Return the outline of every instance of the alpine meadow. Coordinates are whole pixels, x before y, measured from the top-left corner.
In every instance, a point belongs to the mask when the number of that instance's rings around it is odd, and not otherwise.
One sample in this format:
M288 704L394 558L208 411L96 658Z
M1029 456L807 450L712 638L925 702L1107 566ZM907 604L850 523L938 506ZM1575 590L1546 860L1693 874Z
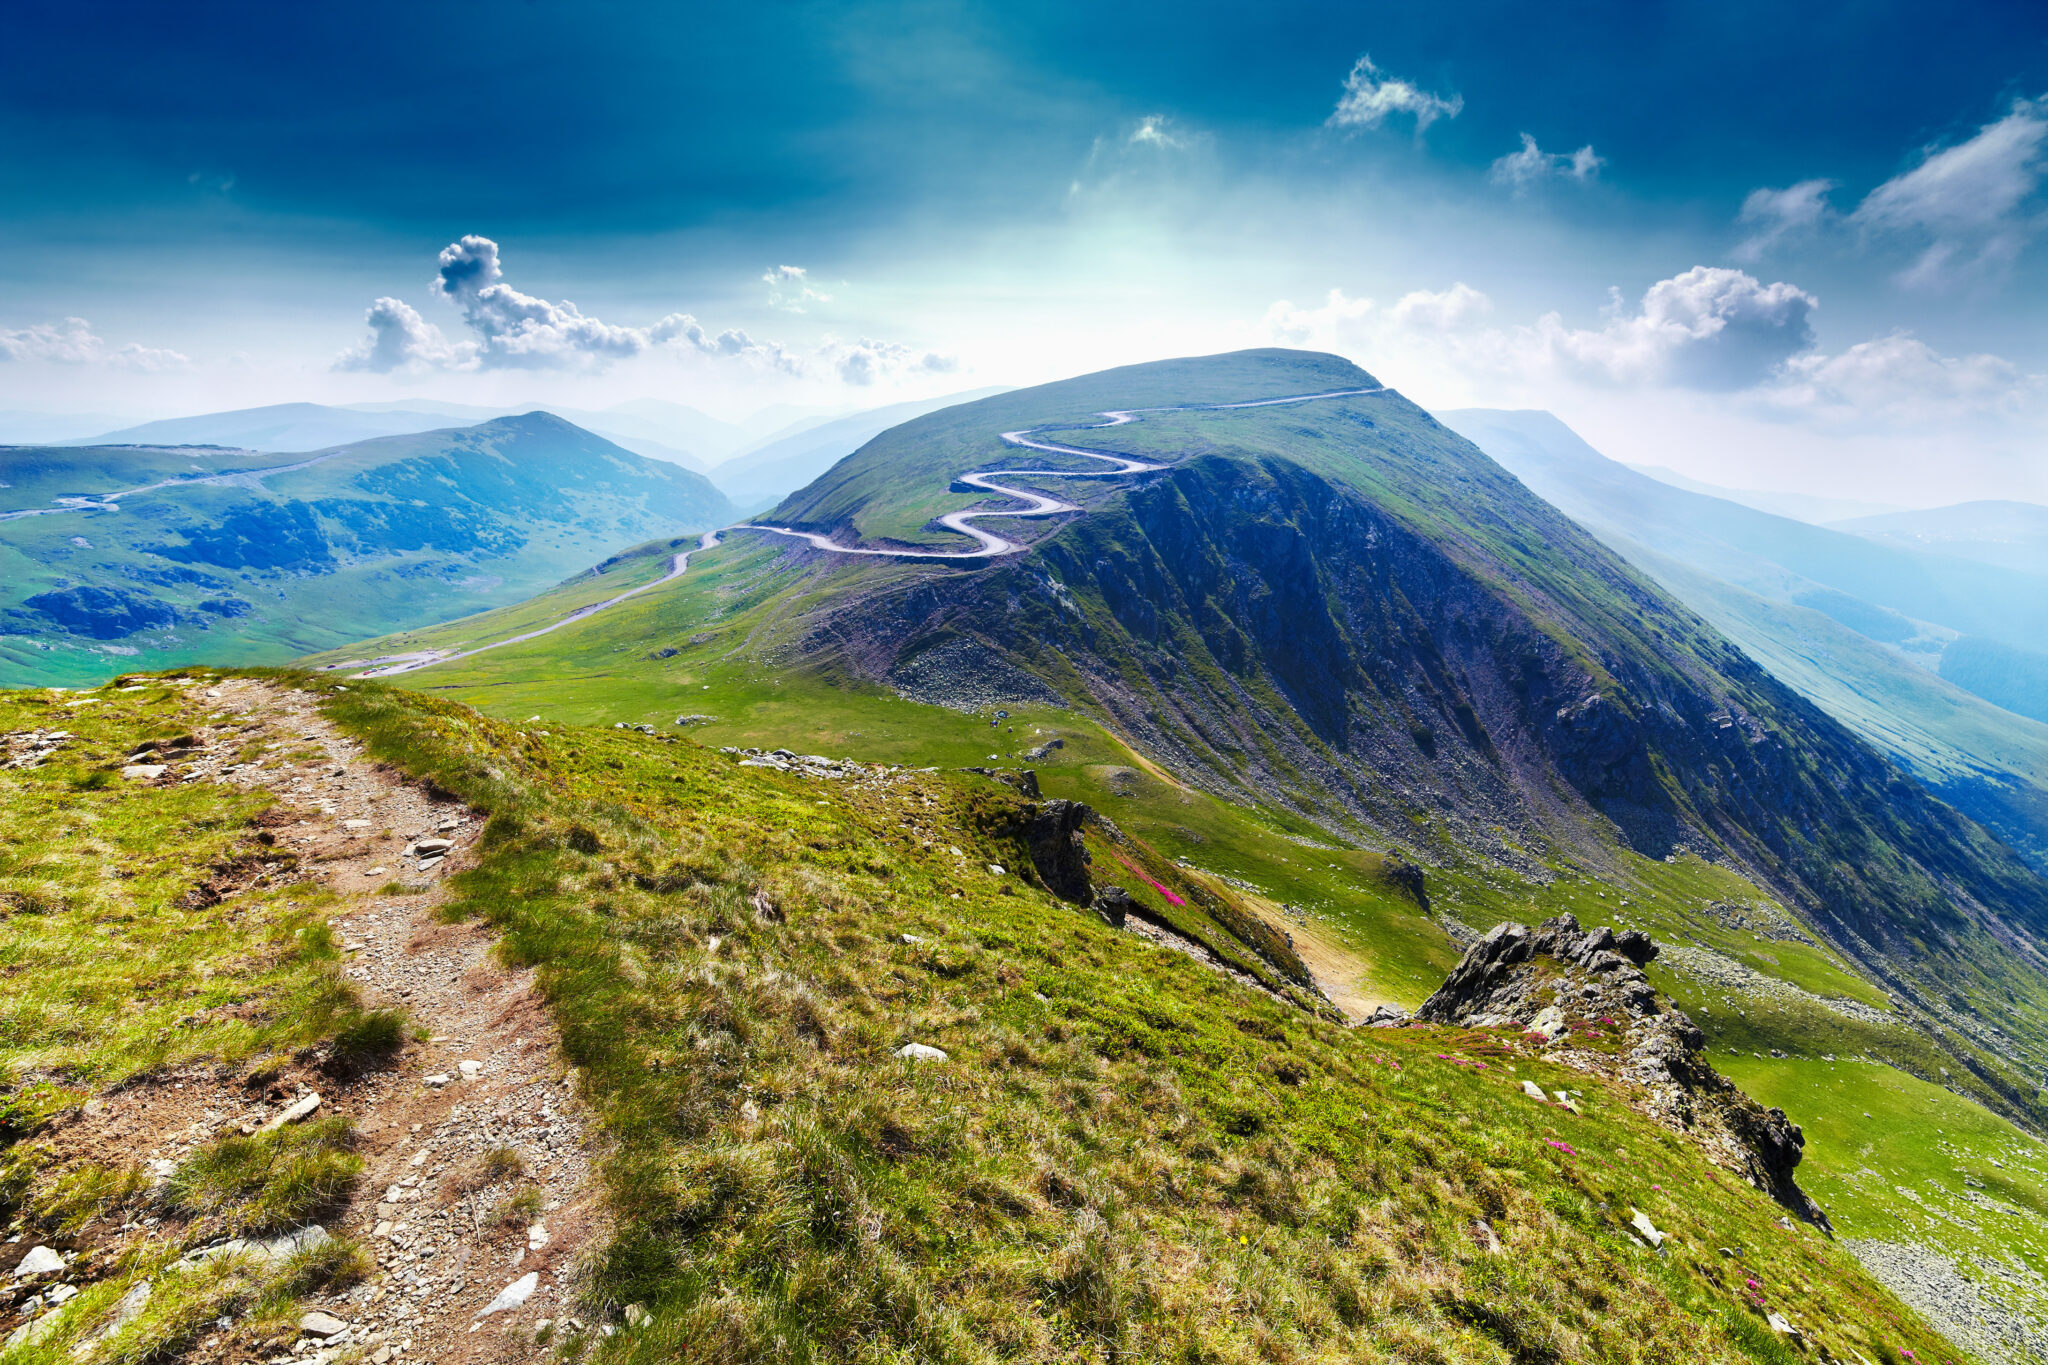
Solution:
M1445 7L827 3L791 9L674 5L169 9L90 0L25 12L0 67L0 1024L0 1365L364 1365L1143 1362L1177 1365L2048 1365L2048 346L2048 17L2015 6L1619 7L1530 18L1482 0Z

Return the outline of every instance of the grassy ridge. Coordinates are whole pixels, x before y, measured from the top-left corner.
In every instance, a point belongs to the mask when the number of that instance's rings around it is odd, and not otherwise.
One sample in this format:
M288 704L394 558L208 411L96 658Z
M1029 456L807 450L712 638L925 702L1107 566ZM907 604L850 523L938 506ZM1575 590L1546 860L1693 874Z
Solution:
M706 749L605 730L541 736L448 704L365 686L329 698L328 712L378 752L494 811L481 868L461 878L462 908L504 928L510 957L533 964L621 1152L609 1172L623 1221L594 1292L653 1310L653 1325L615 1340L629 1359L1020 1359L1791 1360L1762 1317L1782 1310L1837 1357L1954 1359L1837 1250L1597 1090L1581 1116L1519 1098L1518 1081L1581 1085L1478 1034L1356 1032L1326 1024L1108 927L982 864L1016 856L984 832L988 785L934 774L863 787L749 771ZM1660 1258L1622 1230L1637 1207L1681 1240ZM948 1062L916 1065L891 1055L910 1040L944 1048Z

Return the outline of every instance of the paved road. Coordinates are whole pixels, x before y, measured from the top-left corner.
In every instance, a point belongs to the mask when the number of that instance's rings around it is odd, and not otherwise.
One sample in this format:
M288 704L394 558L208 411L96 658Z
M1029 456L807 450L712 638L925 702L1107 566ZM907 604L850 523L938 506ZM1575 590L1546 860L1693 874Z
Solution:
M704 533L696 550L675 555L666 576L604 601L583 606L547 626L460 652L425 650L329 665L328 669L369 667L353 677L376 678L393 676L543 636L677 578L686 571L691 554L717 547L727 531L764 531L801 540L819 549L840 554L925 560L994 558L1022 551L1026 546L971 524L980 518L1038 518L1079 510L1077 505L1041 493L995 482L1004 477L1117 478L1167 469L1169 465L1139 460L1124 455L1035 439L1038 431L1104 429L1139 421L1146 412L1221 411L1286 405L1388 392L1384 386L1324 392L1226 404L1177 406L1102 412L1104 421L1080 427L1063 424L1004 432L999 438L1009 446L1105 462L1111 468L1078 470L1037 468L1000 469L958 475L958 482L1024 503L1024 507L995 509L971 508L940 517L940 524L976 540L976 548L953 551L853 547L841 545L823 535L777 526L746 522Z

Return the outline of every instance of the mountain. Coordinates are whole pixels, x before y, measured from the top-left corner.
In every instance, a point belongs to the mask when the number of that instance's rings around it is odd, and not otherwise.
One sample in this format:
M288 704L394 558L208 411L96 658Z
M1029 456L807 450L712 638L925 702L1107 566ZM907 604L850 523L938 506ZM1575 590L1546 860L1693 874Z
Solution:
M1296 980L1301 963L1245 890L1156 854L1105 816L973 774L720 749L619 727L513 720L382 684L194 669L128 676L92 693L0 692L0 805L12 854L0 867L0 1003L12 1285L0 1302L11 1361L93 1364L274 1360L283 1340L350 1338L297 1358L746 1362L1210 1361L1617 1362L1953 1361L1959 1354L1854 1256L1867 1243L1902 1252L1895 1226L1844 1196L1828 1211L1840 1236L1787 1214L1806 1182L1836 1191L1830 1148L1874 1164L1990 1267L2034 1243L2044 1186L2026 1136L1926 1085L1882 1095L1821 1142L1731 1088L1640 963L1665 956L1642 935L1500 926L1453 976L1497 1009L1569 983L1569 1025L1349 1028ZM1918 1160L1886 1145L1913 1129L1928 1133Z
M1855 1044L2038 1122L2034 1080L2048 1056L2047 885L2005 846L1805 699L1456 433L1337 356L1258 351L1110 371L948 408L889 429L763 519L872 554L829 553L783 537L733 532L674 586L425 675L486 705L633 718L688 704L713 734L778 734L782 745L861 741L912 761L1024 754L1024 726L1072 745L1072 792L1094 792L1179 856L1329 906L1382 964L1363 969L1383 999L1404 997L1453 926L1401 917L1369 880L1420 866L1469 928L1545 903L1585 913L1572 888L1626 883L1664 931L1718 935L1731 903L1762 904L1825 957L1802 990L1871 991L1895 1017ZM1084 468L1085 458L1020 449L1001 436L1018 430L1162 466L1125 477L1007 477L1077 504L1072 512L999 524L1027 548L992 559L932 559L973 546L937 518L1001 500L956 480L975 469ZM1294 867L1275 835L1330 852L1331 879ZM484 617L441 629L436 639L489 640L498 626ZM1772 1040L1844 1036L1802 1014ZM1746 1016L1718 1036L1757 1037ZM1109 410L1136 418L1103 430Z
M1637 473L1677 488L1703 494L1774 515L1817 524L1833 523L1843 519L1902 512L1906 510L1895 505L1793 492L1726 488L1697 480L1662 466L1626 465Z
M51 443L70 446L166 445L211 445L280 452L308 452L377 437L441 429L450 425L443 413L402 408L363 412L312 403L288 403L262 407L157 420L91 437L81 437Z
M2024 669L1995 676L1969 661L1985 656L1958 629L1998 617L2000 602L2014 604L2003 616L2022 621L2048 607L2047 587L2013 570L1930 556L1671 488L1605 458L1549 413L1469 410L1439 414L1547 500L1572 516L1823 708L1901 762L1941 797L1991 827L2040 867L2048 868L2048 733L2033 721L2034 674ZM2020 647L1987 639L1986 646L2003 659ZM1940 613L1934 620L1915 620L1907 608Z
M764 508L806 485L879 434L895 425L937 410L1002 392L1002 388L985 388L934 399L912 401L875 408L827 421L807 423L739 452L717 466L712 478L738 507L753 510Z
M86 681L132 663L194 659L270 662L370 633L449 619L522 599L629 542L707 528L730 519L730 505L701 475L638 456L547 413L530 413L462 429L377 437L294 457L208 447L12 447L0 452L9 478L0 493L0 556L8 566L0 592L0 675L13 683Z
M1833 528L1887 544L1980 561L2031 574L2048 576L2048 507L2016 501L1978 501L1919 511L1904 511L1832 521Z

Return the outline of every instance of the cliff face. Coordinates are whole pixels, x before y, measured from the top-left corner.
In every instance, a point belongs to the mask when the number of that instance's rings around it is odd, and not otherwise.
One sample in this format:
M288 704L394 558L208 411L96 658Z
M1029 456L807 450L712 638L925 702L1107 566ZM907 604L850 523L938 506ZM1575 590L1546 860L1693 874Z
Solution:
M1703 1035L1688 1017L1656 992L1641 970L1659 951L1647 936L1635 931L1581 930L1573 916L1560 916L1535 929L1504 922L1474 944L1445 983L1417 1012L1418 1021L1478 1028L1521 1028L1548 1039L1547 1059L1625 1084L1641 1111L1693 1141L1714 1163L1737 1173L1801 1217L1827 1227L1827 1216L1798 1186L1793 1174L1803 1154L1804 1135L1781 1109L1765 1108L1716 1071L1705 1056Z

